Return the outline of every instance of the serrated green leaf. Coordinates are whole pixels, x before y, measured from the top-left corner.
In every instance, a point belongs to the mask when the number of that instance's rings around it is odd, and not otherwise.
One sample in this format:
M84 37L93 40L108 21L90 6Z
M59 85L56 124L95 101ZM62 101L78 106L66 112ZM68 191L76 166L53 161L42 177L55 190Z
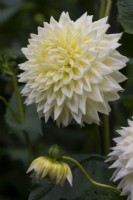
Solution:
M117 6L118 6L119 19L121 24L123 27L125 31L126 32L132 34L133 34L133 0L118 0Z
M13 117L9 109L6 110L5 119L8 126L9 127L11 132L19 134L20 138L22 135L21 133L24 131L28 132L31 141L33 144L41 133L42 135L41 124L41 123L38 116L35 105L32 105L28 106L24 105L25 115L25 119L21 124L16 121ZM9 102L10 105L13 109L17 116L19 116L17 105L15 93L12 96L12 97Z

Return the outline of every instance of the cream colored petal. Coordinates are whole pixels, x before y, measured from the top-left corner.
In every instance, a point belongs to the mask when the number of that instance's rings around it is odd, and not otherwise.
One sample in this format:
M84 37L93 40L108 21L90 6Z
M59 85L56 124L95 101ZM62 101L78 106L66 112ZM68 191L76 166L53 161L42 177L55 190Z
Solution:
M77 20L75 22L71 20L67 12L63 12L60 17L59 22L52 17L50 19L50 23L44 22L44 27L38 27L38 35L32 34L26 49L25 47L22 50L27 59L25 63L19 65L19 68L23 71L19 76L19 81L26 84L21 93L26 97L25 103L28 105L33 103L37 103L37 111L40 117L44 117L46 123L50 117L55 120L58 126L62 125L66 126L74 119L82 126L84 122L90 123L99 123L99 118L97 113L100 112L108 114L110 110L108 103L109 101L113 101L119 98L118 91L122 90L119 84L127 78L118 71L126 66L126 62L128 62L128 58L120 54L116 49L119 45L118 41L122 34L105 34L109 26L107 23L107 17L96 21L92 23L92 16L88 16L86 13Z
M56 120L59 116L61 113L63 109L63 105L61 106L55 105L54 108L54 120Z

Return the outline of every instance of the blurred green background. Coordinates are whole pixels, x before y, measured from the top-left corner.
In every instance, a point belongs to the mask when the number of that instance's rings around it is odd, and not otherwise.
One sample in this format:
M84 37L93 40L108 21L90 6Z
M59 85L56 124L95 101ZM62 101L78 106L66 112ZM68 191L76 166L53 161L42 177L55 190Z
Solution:
M92 143L95 143L95 138L93 133L95 129L95 125L91 125L81 128L73 122L68 128L57 128L55 124L50 120L48 124L44 125L43 119L39 121L34 105L26 107L26 121L20 126L13 121L11 114L2 101L0 99L0 200L24 200L28 199L30 188L30 180L26 173L26 171L30 163L31 159L46 152L46 151L50 145L56 143L63 147L64 153L96 153L96 149ZM3 96L12 105L15 112L17 112L17 108L15 100L13 85L11 79L10 74L3 73L3 66L11 67L17 75L19 73L18 64L26 60L21 51L21 48L27 46L30 33L37 33L37 26L43 26L43 21L48 21L52 15L57 21L62 11L68 11L70 15L71 19L75 20L81 16L85 11L90 15L94 15L94 20L97 20L100 6L100 0L0 0L0 81L0 96ZM109 117L110 125L110 129L112 137L116 136L114 130L127 125L127 118L131 118L133 114L133 89L132 91L133 83L133 35L124 33L121 40L122 46L118 48L121 53L130 58L130 60L126 68L121 71L129 78L121 86L126 90L121 95L121 99L111 104L112 110ZM117 1L114 0L113 3L109 22L111 26L108 32L111 33L122 32L123 30L118 21ZM32 150L28 145L28 140L22 133L24 128L29 134L32 145ZM32 152L30 158L27 149ZM100 133L103 129L101 120ZM101 137L101 145L102 143L102 135ZM101 154L104 154L103 149Z

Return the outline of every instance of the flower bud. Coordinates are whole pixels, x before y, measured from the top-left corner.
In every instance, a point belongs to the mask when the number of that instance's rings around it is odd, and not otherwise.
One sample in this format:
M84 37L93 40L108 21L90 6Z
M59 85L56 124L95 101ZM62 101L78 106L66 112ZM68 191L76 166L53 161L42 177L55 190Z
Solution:
M49 149L49 153L50 157L56 160L61 160L61 156L60 147L58 145L54 145Z

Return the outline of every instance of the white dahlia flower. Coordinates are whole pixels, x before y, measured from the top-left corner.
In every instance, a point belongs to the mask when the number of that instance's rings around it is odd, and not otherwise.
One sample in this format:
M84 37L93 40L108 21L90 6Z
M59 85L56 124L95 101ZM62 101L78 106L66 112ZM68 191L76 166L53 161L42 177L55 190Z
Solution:
M128 120L129 127L123 127L122 130L118 130L117 132L121 135L113 140L116 142L116 146L112 148L113 151L109 154L110 158L106 161L114 160L116 161L109 167L112 168L117 168L113 175L111 179L113 179L114 182L120 179L122 179L118 186L119 189L122 189L122 195L129 195L128 198L128 200L133 200L133 121Z
M45 22L43 28L39 27L37 35L31 33L31 39L29 39L29 44L27 48L23 48L22 50L28 60L24 63L20 65L20 69L24 71L20 76L19 82L27 83L21 93L27 97L26 104L37 103L37 111L40 117L44 117L46 123L51 116L57 123L59 125L67 126L74 118L78 124L83 125L83 122L89 123L99 123L99 119L98 112L106 114L109 114L110 108L108 104L109 101L113 101L119 98L118 91L123 90L119 84L127 78L118 71L124 67L128 59L120 54L120 53L115 49L121 45L118 42L122 34L105 34L109 26L107 23L107 17L94 22L92 22L92 16L87 16L86 13L77 20L75 22L70 19L69 14L63 12L58 23L52 16L49 24Z
M52 158L42 156L34 160L31 164L27 171L27 173L31 172L33 169L35 172L35 174L37 178L46 178L50 181L54 182L55 184L59 184L63 185L66 179L67 179L70 185L72 186L72 173L70 167L65 162L54 160L56 159L50 159Z

